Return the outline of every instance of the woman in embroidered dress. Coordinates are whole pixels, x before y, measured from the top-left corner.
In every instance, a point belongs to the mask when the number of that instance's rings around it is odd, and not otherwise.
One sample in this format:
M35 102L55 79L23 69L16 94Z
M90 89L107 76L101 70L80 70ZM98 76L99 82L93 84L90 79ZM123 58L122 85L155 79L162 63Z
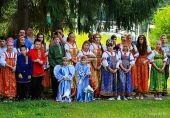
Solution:
M166 63L167 59L166 52L165 54L161 47L161 41L157 41L156 43L156 47L154 51L152 52L152 56L150 57L152 57L151 61L150 61L152 65L151 69L150 80L149 92L155 93L154 94L154 99L157 100L162 100L161 96L160 98L160 93L165 92L167 92L167 89L165 75L165 70L164 70Z
M74 65L75 66L78 60L77 56L78 52L78 48L75 40L76 37L74 33L72 32L70 32L68 36L66 44L64 46L66 53L66 57L70 60L70 64ZM75 98L76 94L76 85L77 79L76 75L73 79L71 87L72 89L73 100Z
M148 92L148 87L149 71L149 66L148 61L150 60L151 56L151 48L147 45L147 41L145 36L143 35L139 35L138 39L137 40L137 44L136 44L139 54L139 55L136 61L136 71L135 71L137 74L137 78L135 79L137 83L136 89L137 95L139 94L139 96L136 96L137 99L144 99L144 94ZM132 73L133 75L133 72Z
M117 100L121 100L121 96L123 100L127 100L125 96L126 95L128 99L132 99L131 95L133 91L132 84L132 74L131 69L134 64L134 58L131 52L129 52L128 45L127 43L126 45L126 41L123 41L123 44L122 51L119 51L118 53L119 61L120 59L122 63L120 63L119 77L118 80L119 84L118 89L118 95Z
M136 63L136 60L139 55L138 50L136 46L136 44L135 46L132 42L132 35L128 34L126 37L127 43L128 41L129 50L132 54L134 58L134 59ZM136 69L136 64L134 64L131 70L132 70L132 83L134 91L136 92L137 87L138 83L137 72L136 74L137 67ZM135 96L138 96L138 94L137 92Z
M13 46L14 42L13 38L8 38L7 41L7 49L3 54L2 52L1 58L5 64L2 64L6 66L1 68L2 69L3 85L3 95L4 99L8 98L11 99L16 96L16 82L15 73L16 67L17 55L14 51L13 53Z
M101 44L100 39L101 41L101 35L97 33L93 35L94 39L94 41L95 42L91 43L90 48L90 50L94 53L96 57L94 61L92 62L93 68L92 73L94 73L94 80L90 80L90 84L95 91L94 94L96 99L97 98L98 98L100 94L100 89L101 73L101 68L102 56L103 52L107 49Z
M110 39L106 41L107 51L105 51L102 55L102 65L101 80L100 95L107 97L110 97L109 100L114 100L113 96L117 96L117 82L116 73L119 67L119 62L117 54L113 51L113 43L111 39Z

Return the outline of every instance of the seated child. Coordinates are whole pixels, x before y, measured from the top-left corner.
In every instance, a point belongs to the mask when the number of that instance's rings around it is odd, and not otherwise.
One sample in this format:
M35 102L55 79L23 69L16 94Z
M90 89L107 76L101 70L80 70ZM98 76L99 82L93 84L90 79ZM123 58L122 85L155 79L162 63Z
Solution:
M62 64L64 65L56 65L54 69L54 74L59 83L58 94L56 98L56 101L60 101L71 102L71 81L73 78L75 73L75 69L73 65L68 65L68 61L69 61L67 57L63 57L62 60Z

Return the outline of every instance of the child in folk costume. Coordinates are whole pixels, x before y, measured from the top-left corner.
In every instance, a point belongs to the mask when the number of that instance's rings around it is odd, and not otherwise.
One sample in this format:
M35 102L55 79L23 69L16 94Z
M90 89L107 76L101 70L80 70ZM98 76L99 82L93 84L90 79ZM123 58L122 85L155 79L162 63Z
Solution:
M31 80L31 96L33 100L35 99L39 99L40 97L41 89L42 85L42 81L44 74L44 65L46 62L46 56L44 51L42 49L41 51L41 46L42 44L40 40L39 39L35 39L34 42L34 48L30 50L29 49L28 56L30 56L31 59L33 63L33 72Z
M25 99L28 91L28 87L31 80L32 70L32 61L30 57L28 56L27 55L27 49L25 45L21 45L23 46L20 46L20 53L21 53L17 58L16 70L17 78L17 92L19 97L19 101L20 99L21 101Z
M122 44L123 44L122 50L118 52L118 56L120 61L121 59L119 74L118 82L119 82L118 86L117 90L118 88L118 95L117 100L121 100L121 96L123 100L127 100L125 96L126 95L128 99L132 99L131 95L133 91L132 84L132 74L131 69L134 64L135 63L134 58L131 52L129 52L128 46L127 42L128 44L128 40L124 40Z
M48 74L50 74L49 70L49 66L48 57L49 47L47 43L46 45L44 38L44 34L42 33L38 33L37 36L37 40L38 38L41 42L42 43L41 47L41 51L42 49L45 53L46 57L46 63L44 65L44 74L42 82L42 83L41 98L44 99L45 99L43 92L45 87L49 87L50 85L50 75Z
M157 41L156 43L156 47L154 51L153 49L151 56L152 54L152 59L150 61L152 65L151 69L150 80L149 92L155 93L154 94L154 99L157 100L162 100L161 96L160 98L160 93L165 92L167 92L167 89L165 75L165 70L164 70L166 63L167 59L166 52L165 54L161 47L161 41Z
M75 66L78 61L77 55L78 53L78 49L75 39L76 37L74 33L72 32L70 32L68 36L66 44L64 46L66 53L66 57L70 60L70 64L74 65ZM72 89L72 93L74 99L76 96L76 83L77 79L76 75L73 79L71 87Z
M149 63L148 63L151 58L151 48L147 45L147 41L145 36L143 35L139 35L138 40L137 38L137 43L136 45L139 53L139 57L138 55L135 65L136 63L136 68L135 72L137 73L136 75L136 79L134 80L138 83L134 84L136 85L136 90L135 92L137 93L136 97L137 99L141 98L139 99L144 99L145 93L149 92L148 91L148 87L149 71ZM133 70L132 73L133 75Z
M90 50L94 53L96 57L92 63L93 67L92 73L94 73L94 79L92 79L90 80L90 84L95 91L94 94L94 95L97 100L100 94L100 89L101 73L101 67L102 57L102 53L107 49L101 44L100 39L101 41L101 35L97 33L93 35L94 39L94 43L93 41L90 46Z
M116 73L119 68L119 59L116 53L114 52L113 47L113 43L111 39L109 39L106 41L107 51L104 52L102 56L102 71L101 84L100 95L108 97L110 97L109 100L114 100L113 96L117 96L117 82Z
M56 65L54 69L54 74L56 78L58 81L59 83L60 81L58 92L58 94L56 98L56 101L60 101L71 102L71 82L73 78L75 73L75 69L73 65L68 65L69 60L68 59L67 57L63 57L62 60L63 65Z
M133 38L132 35L128 34L127 36L126 34L126 39L124 39L123 37L122 42L126 40L128 42L128 46L129 50L132 54L134 58L134 59L136 63L137 58L139 55L138 50L136 46L136 45L133 44L132 41ZM137 71L136 64L134 64L134 66L132 68L132 81L133 89L136 90L137 88L138 83L136 69ZM136 96L138 94L137 92ZM122 46L123 48L123 45Z
M50 75L51 79L52 90L53 94L52 92L52 98L56 97L54 98L56 98L57 94L56 93L58 90L58 84L59 84L54 75L53 71L55 66L58 65L62 65L62 59L65 55L65 51L64 47L60 45L60 38L58 36L54 36L56 37L53 37L53 41L54 45L53 46L49 48L49 51L48 58L50 66L50 70L51 76Z
M13 99L12 98L16 96L16 82L15 73L16 67L17 55L14 51L13 53L13 46L14 42L13 38L8 38L7 41L7 49L3 54L2 52L1 58L3 61L5 66L1 68L2 70L1 69L2 74L3 84L2 90L3 88L2 95L5 98Z
M89 86L89 81L91 72L90 71L90 66L87 62L87 57L85 56L81 56L80 58L80 62L77 63L75 69L76 67L76 71L78 75L77 88L77 95L76 100L82 102L86 101L90 101L92 98L92 94L91 95L90 92L86 91L85 92L85 88ZM93 91L91 91L91 93L93 93Z

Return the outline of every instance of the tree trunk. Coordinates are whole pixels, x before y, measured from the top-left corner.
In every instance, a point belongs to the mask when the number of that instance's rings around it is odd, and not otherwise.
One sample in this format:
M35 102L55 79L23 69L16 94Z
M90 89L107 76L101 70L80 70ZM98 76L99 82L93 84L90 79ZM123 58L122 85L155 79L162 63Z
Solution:
M28 22L29 18L28 13L28 0L18 0L18 30L22 29L26 29L28 26Z

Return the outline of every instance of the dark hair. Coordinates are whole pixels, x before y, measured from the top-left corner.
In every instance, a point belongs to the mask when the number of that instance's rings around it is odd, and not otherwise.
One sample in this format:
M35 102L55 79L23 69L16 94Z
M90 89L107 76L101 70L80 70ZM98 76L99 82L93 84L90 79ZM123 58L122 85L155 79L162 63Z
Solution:
M83 56L80 57L80 60L84 60L83 59L87 60L87 57L83 55Z
M63 28L61 27L57 27L55 31L60 30L63 32Z
M6 42L6 38L4 36L0 36L0 40L5 40Z
M41 44L41 42L39 39L35 39L34 41L34 45L36 42L40 42Z
M21 48L25 48L27 51L27 47L25 45L21 45L20 48L21 51Z
M22 36L21 36L17 39L16 44L16 48L20 48L21 44L20 46L20 38L26 38Z
M59 38L59 36L55 35L53 38L54 41L55 38Z
M29 26L28 26L26 30L30 29L29 28L33 29L33 27Z
M38 40L39 35L43 35L43 37L42 44L46 44L44 42L44 34L40 32L39 32L36 37Z
M146 37L143 35L139 35L138 37L136 46L140 55L142 55L146 54L147 50L147 46ZM141 38L143 38L143 41L144 39L142 46L139 42L140 37Z
M70 41L69 36L75 32L70 32L68 35L67 39L68 43Z
M112 35L111 38L112 39L117 38L116 35Z

